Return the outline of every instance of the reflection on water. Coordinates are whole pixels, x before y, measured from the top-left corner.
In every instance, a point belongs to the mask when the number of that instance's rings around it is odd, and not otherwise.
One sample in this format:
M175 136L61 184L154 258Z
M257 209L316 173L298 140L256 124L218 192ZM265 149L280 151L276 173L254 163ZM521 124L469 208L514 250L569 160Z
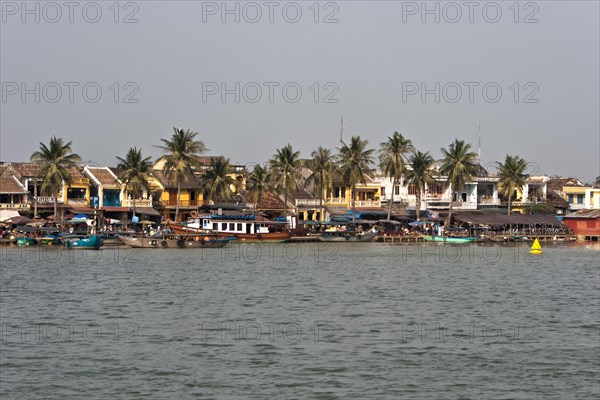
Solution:
M194 250L138 250L118 248L95 251L63 251L52 248L1 248L1 399L44 398L184 398L203 397L224 399L273 398L544 398L591 398L598 393L600 324L599 251L598 244L545 245L542 256L530 256L527 245L500 246L478 245L471 246L307 243L303 244L237 245L222 249Z

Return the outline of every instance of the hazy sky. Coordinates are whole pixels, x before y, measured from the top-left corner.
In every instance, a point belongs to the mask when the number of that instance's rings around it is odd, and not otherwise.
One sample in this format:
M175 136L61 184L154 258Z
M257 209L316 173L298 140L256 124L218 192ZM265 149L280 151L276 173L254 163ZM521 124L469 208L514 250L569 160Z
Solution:
M53 134L73 141L73 149L85 159L110 166L132 146L141 147L146 155L159 156L159 139L170 136L175 125L197 131L213 155L223 154L235 162L264 162L279 148L289 142L307 158L316 146L338 147L341 116L345 119L344 138L359 134L376 147L396 130L404 134L419 148L440 157L440 149L459 137L477 146L477 120L481 121L483 164L504 159L506 154L519 155L536 164L532 172L576 176L591 182L600 172L599 2L595 1L477 2L428 2L425 10L421 1L253 2L149 1L120 2L117 10L113 1L81 2L28 2L25 10L22 2L2 1L0 78L2 82L0 160L23 161Z

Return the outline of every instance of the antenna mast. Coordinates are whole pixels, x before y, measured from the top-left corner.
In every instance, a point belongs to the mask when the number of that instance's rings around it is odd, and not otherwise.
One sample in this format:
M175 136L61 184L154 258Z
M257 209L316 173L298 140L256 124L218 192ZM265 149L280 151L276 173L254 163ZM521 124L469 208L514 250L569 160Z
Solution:
M478 153L479 161L481 164L481 131L480 120L477 121L478 133Z

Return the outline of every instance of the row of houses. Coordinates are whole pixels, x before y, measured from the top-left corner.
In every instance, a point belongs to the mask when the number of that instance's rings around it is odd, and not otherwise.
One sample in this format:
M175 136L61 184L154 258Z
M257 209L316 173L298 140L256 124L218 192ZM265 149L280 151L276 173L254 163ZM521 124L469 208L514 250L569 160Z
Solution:
M126 219L130 216L135 202L137 214L157 222L174 219L177 205L180 211L178 220L184 220L208 205L201 190L200 177L210 165L212 157L203 157L201 168L182 184L178 205L176 182L166 177L162 171L164 161L160 158L154 165L148 181L151 190L134 199L119 179L117 168L86 165L80 168L70 168L72 179L69 184L63 183L58 196L58 218L71 214L99 214L106 218ZM548 204L559 214L585 209L600 209L600 188L590 187L575 178L563 178L543 176L530 176L522 188L518 189L512 204L514 212L525 213L529 207L539 204ZM498 187L498 179L481 168L475 177L463 187L452 191L447 187L445 177L439 175L433 184L428 185L420 203L420 209L443 214L451 205L455 211L463 211L506 207L506 201ZM40 165L35 163L12 162L0 164L0 209L16 211L33 216L52 217L54 198L47 193L41 193ZM391 179L375 170L364 176L364 182L356 186L354 200L356 209L363 213L384 214L391 200L394 215L414 215L418 198L415 186L404 182L394 186ZM323 194L323 208L319 197L310 185L289 196L287 208L294 211L300 221L321 221L331 219L334 215L345 212L352 207L352 192L350 187L334 179L333 186ZM252 198L246 190L245 183L248 171L245 165L233 165L230 175L235 182L231 188L234 194L232 203L221 206L253 209ZM256 206L257 210L271 216L280 216L286 207L283 202L283 197L269 193ZM306 179L312 172L304 167L301 173Z

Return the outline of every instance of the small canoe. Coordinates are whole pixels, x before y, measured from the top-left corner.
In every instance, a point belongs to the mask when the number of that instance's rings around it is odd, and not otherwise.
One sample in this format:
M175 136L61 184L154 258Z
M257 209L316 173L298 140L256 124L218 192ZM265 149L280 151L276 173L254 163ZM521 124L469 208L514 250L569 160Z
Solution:
M71 239L66 239L63 244L65 248L70 249L94 249L96 250L102 248L102 240L98 235L93 235L93 236L76 239L75 238Z
M20 246L32 246L36 244L36 242L35 238L27 237L20 237L18 238L17 239L17 245Z
M423 237L425 241L437 242L450 243L458 244L461 243L468 243L475 242L476 238L474 237L452 237L438 236L434 236L424 235Z

